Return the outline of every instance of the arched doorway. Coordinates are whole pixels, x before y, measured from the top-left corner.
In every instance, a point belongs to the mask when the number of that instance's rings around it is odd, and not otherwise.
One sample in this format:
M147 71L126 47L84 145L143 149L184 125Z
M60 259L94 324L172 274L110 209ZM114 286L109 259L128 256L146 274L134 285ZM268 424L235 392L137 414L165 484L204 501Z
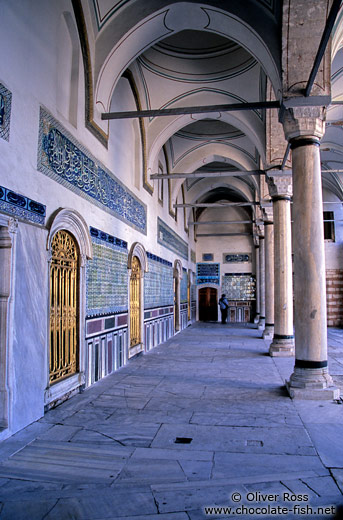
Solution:
M199 321L218 321L218 306L217 289L212 287L206 287L199 289Z
M60 230L52 237L51 248L52 255L50 267L50 345L49 368L49 383L53 384L78 372L79 362L79 254L77 242L67 230Z
M141 298L141 265L139 259L133 255L131 267L130 286L130 348L136 347L138 345L142 343L141 334L141 304L140 306Z

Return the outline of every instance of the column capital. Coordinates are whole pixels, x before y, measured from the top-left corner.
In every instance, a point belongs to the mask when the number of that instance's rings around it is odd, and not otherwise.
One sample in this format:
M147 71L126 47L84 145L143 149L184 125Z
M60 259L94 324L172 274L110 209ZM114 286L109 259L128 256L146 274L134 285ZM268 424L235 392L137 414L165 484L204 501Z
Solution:
M309 137L321 139L325 131L325 121L326 109L323 107L294 107L294 108L283 110L280 114L280 121L283 125L285 135L286 139L290 142L294 139L301 137Z
M266 181L269 189L269 193L273 200L284 199L290 199L293 193L292 186L292 174L291 170L271 170L266 173Z

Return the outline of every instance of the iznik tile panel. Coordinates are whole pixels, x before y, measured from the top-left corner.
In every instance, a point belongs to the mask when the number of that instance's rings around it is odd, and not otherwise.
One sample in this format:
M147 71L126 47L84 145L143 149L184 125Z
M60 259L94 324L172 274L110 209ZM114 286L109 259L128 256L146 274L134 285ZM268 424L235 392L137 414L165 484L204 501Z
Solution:
M225 274L222 278L222 292L225 293L228 300L247 301L255 299L255 281L254 277L250 274Z
M148 271L144 277L144 308L146 309L166 306L167 305L173 305L174 294L173 289L173 271L172 264L169 262L147 252L148 260Z
M22 195L16 193L4 187L0 186L0 212L2 211L15 217L32 222L43 225L45 224L46 206Z
M10 128L10 124L11 106L12 96L11 92L7 89L0 82L0 137L5 140L9 142Z
M176 253L188 261L188 244L182 239L166 224L158 217L158 222L157 241L165 247L170 250Z
M197 284L212 283L219 284L220 268L220 263L197 263Z
M87 262L87 280L86 291L87 297L87 317L125 312L128 310L128 271L127 264L128 260L127 243L123 241L93 228L91 228L91 232L93 248L93 259ZM97 230L99 236L95 236Z
M188 287L188 281L187 270L183 269L181 282L180 287L180 301L183 303L188 301L187 291Z
M147 217L146 206L108 170L64 129L48 112L41 108L40 115L40 126L38 150L38 170L45 174L69 189L146 235Z

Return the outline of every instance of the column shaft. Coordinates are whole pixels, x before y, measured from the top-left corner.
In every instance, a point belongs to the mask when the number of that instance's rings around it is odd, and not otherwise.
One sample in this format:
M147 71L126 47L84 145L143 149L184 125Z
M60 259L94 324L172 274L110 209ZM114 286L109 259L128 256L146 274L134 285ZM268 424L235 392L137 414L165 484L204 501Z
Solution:
M263 335L263 339L272 339L274 332L274 230L272 222L265 222L265 313L265 329Z
M292 397L315 398L339 397L339 390L334 388L327 366L327 332L326 307L325 263L323 226L321 172L319 145L319 140L311 138L300 138L291 141L292 145L293 176L294 264L295 320L295 368L287 387ZM314 395L319 389L321 396Z
M283 196L273 197L274 233L274 336L269 352L271 356L285 356L294 355L293 316L293 299L292 276L291 226L290 205L290 197Z
M258 325L258 330L264 330L265 324L265 240L263 236L260 236L259 259L259 269L260 291L260 317Z

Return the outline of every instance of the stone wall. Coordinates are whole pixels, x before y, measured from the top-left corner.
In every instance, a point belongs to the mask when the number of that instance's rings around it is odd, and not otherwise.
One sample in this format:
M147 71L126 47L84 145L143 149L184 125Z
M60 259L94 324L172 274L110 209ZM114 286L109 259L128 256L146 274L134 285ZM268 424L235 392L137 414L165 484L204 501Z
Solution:
M327 323L329 327L343 327L343 270L339 269L327 269L326 272L326 280L327 302Z

